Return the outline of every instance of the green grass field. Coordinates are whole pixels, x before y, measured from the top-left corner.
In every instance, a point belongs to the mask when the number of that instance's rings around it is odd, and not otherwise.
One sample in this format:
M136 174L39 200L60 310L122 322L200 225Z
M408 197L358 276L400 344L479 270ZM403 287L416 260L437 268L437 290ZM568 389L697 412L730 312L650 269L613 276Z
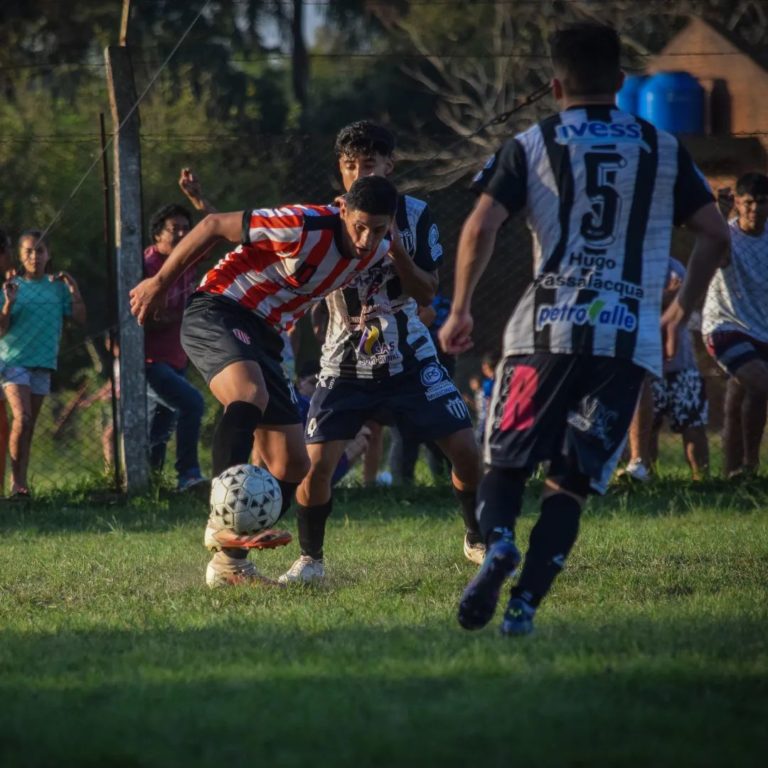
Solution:
M211 592L202 584L207 555L201 544L205 503L189 498L163 497L110 504L63 496L1 506L0 589L0 766L15 766L596 766L765 766L768 707L768 525L768 480L737 486L714 482L698 487L669 479L592 501L569 565L537 617L537 632L516 641L498 636L498 619L478 634L462 631L454 620L458 596L474 569L461 555L461 524L448 491L423 487L407 491L340 490L327 541L328 586L266 591L247 587ZM277 576L296 556L293 546L257 556L263 572ZM535 484L520 525L520 542L525 542L535 516Z

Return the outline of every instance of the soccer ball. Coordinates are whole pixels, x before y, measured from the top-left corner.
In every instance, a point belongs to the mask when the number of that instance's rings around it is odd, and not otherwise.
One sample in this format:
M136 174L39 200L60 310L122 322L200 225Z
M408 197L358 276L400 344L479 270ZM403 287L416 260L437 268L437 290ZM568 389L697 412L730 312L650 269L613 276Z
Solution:
M212 481L210 500L210 523L214 528L232 530L239 535L259 532L272 526L279 518L282 504L282 493L278 482L267 470L248 464L231 466Z

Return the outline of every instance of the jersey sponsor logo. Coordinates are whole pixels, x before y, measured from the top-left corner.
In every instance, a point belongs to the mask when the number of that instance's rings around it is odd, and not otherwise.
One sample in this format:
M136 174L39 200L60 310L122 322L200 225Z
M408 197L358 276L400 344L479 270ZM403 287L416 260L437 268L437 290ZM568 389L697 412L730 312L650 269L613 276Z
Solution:
M442 257L443 253L443 249L439 242L439 232L436 224L432 224L428 234L428 243L432 260L436 261Z
M617 413L606 408L598 398L587 396L580 401L577 411L568 412L567 420L568 424L583 433L591 436L601 442L605 450L611 450L613 446L612 433L612 428L618 417Z
M231 331L235 337L244 344L249 345L251 344L251 339L249 335L244 331L238 328L236 328Z
M625 281L605 279L598 272L593 272L586 276L567 275L556 273L545 273L535 278L533 286L548 289L554 289L563 287L579 289L586 289L616 293L620 296L642 299L645 291L639 286Z
M325 374L320 374L318 378L318 388L333 389L336 380L334 376L330 376Z
M424 393L427 400L432 401L448 394L452 394L457 392L455 385L449 380L444 380L427 388Z
M536 331L542 330L546 326L558 323L568 323L573 325L606 326L615 328L622 331L633 332L637 327L638 321L636 315L629 310L622 304L608 305L603 299L597 299L588 305L564 303L552 305L543 304L538 307L536 319Z
M577 123L571 123L558 125L555 130L555 140L559 145L580 144L634 144L638 145L647 152L651 151L649 145L643 140L641 126L636 123L625 124L619 123L609 123L594 120Z
M459 421L469 417L468 410L466 404L460 396L453 397L445 403L445 406L451 416Z
M420 375L422 386L429 387L444 379L444 375L442 367L435 363L431 363L422 368Z

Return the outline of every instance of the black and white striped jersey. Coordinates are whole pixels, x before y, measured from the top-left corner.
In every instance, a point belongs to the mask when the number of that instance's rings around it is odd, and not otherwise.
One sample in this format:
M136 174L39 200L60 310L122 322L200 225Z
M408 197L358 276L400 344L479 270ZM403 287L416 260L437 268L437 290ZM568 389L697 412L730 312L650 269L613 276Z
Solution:
M660 376L663 362L659 324L662 292L667 274L672 227L683 222L713 198L709 187L678 139L643 120L606 104L568 109L546 119L504 144L474 179L475 187L495 198L512 213L525 208L534 243L534 278L518 303L505 329L504 355L544 352L571 354L575 353L628 359Z
M404 294L393 263L388 258L359 275L349 285L330 294L326 299L329 312L329 319L321 356L321 374L340 378L383 379L407 369L417 361L436 356L436 351L428 330L418 316L418 305L413 298ZM424 201L408 196L400 196L395 220L405 248L419 267L427 271L437 270L443 253L438 230Z

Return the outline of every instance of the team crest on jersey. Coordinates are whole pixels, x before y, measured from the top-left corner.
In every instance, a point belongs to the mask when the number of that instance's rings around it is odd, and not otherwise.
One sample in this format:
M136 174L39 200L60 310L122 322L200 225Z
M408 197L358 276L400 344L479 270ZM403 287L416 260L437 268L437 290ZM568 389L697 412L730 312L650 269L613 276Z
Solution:
M430 363L421 370L420 375L421 382L424 387L431 387L443 379L444 375L441 366L435 363Z
M400 229L400 233L403 245L405 249L409 254L413 254L415 250L415 239L412 231L410 228Z
M569 425L601 442L604 448L608 451L612 446L612 428L618 417L617 413L608 409L595 397L586 396L579 402L578 411L573 411L568 414L567 421Z
M443 254L443 249L439 242L439 232L436 224L433 223L430 228L428 235L428 241L431 257L433 261L439 260Z
M235 337L244 344L249 345L251 344L251 339L249 335L244 331L238 328L236 328L231 331Z
M468 410L465 401L459 396L450 399L446 402L445 406L451 416L459 421L469 417Z

